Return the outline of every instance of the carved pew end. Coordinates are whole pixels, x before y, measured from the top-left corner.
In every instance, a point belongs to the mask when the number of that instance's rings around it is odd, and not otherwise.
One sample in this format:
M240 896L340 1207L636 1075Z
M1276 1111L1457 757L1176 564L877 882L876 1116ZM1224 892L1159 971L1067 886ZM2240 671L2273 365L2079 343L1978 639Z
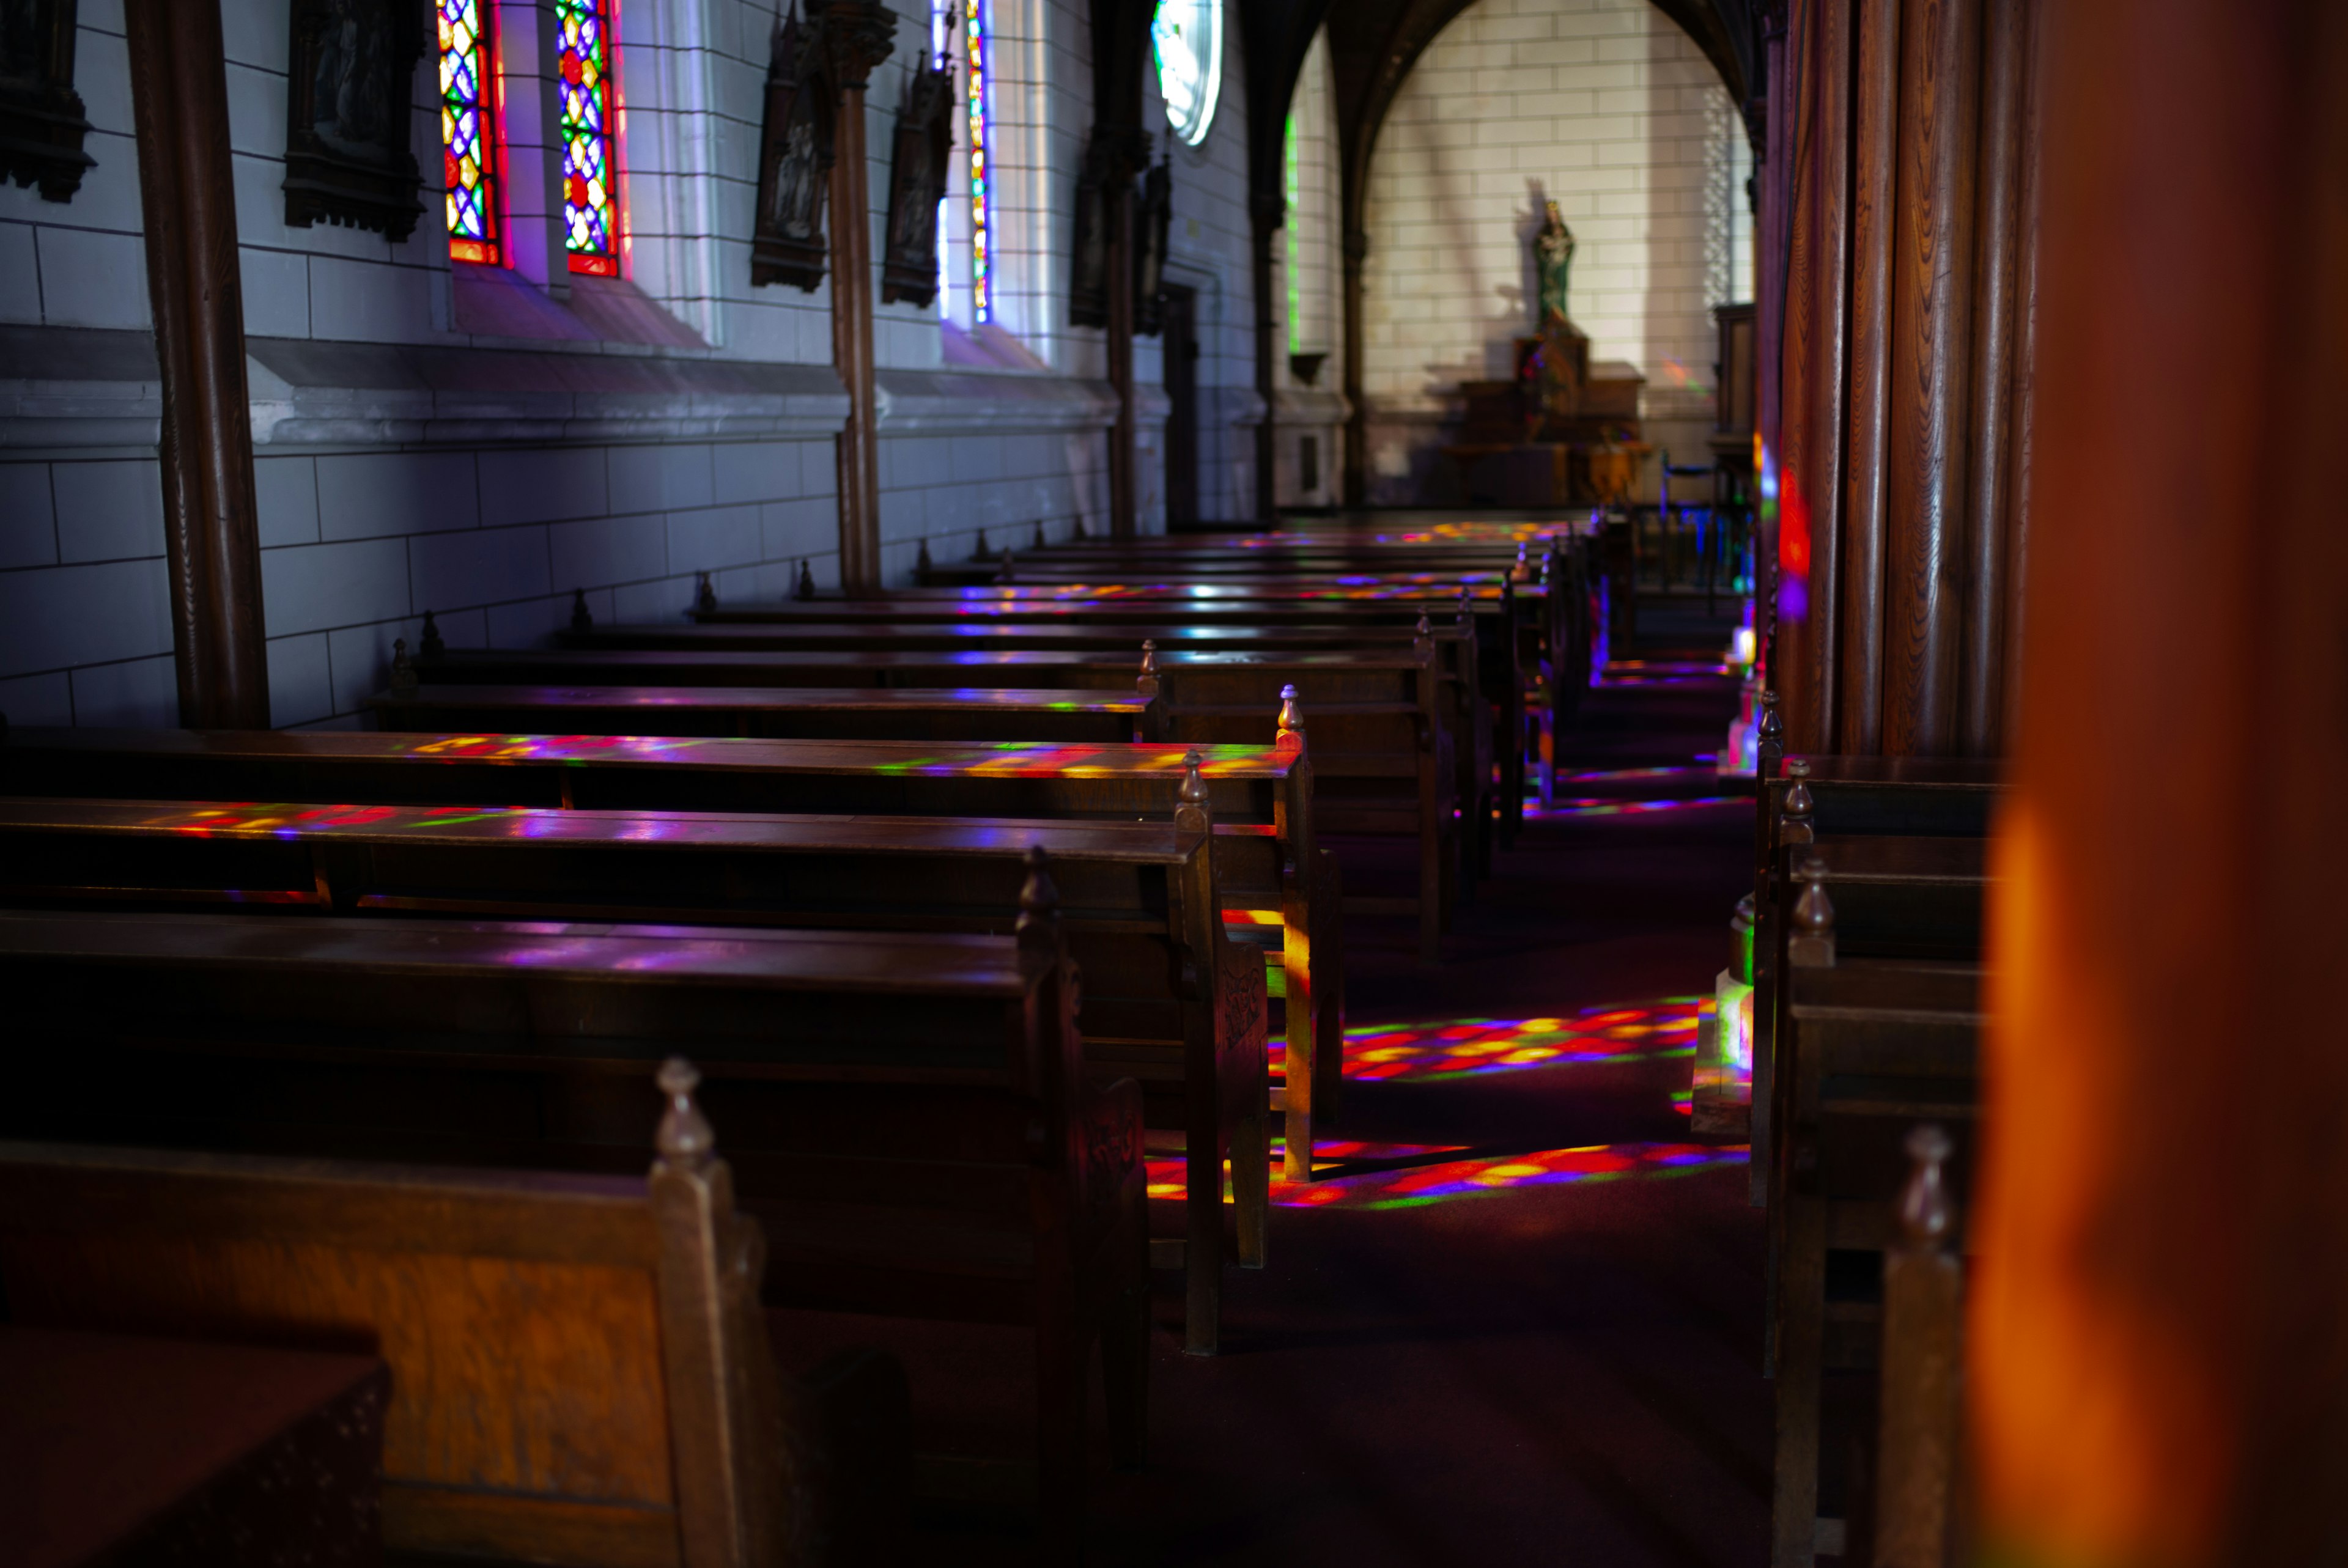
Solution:
M1837 964L1833 907L1825 887L1828 866L1822 859L1812 856L1803 861L1797 876L1807 885L1794 909L1792 931L1787 941L1788 965L1797 968L1833 968Z

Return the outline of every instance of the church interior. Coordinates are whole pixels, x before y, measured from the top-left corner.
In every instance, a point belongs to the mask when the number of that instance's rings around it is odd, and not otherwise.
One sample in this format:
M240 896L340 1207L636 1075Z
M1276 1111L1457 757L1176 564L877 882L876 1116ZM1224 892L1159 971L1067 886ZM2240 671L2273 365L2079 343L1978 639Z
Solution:
M2348 1563L2348 1059L2329 1002L2348 972L2348 843L2327 793L2348 775L2348 6L2323 0L0 0L0 1565L555 1563L569 1568L1550 1563L1649 1568L2276 1568Z

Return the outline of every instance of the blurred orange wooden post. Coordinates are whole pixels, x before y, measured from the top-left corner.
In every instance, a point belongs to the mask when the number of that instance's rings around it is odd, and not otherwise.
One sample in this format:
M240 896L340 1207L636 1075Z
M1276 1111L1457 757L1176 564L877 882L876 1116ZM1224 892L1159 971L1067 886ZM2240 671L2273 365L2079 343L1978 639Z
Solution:
M2348 963L2348 7L2334 0L2065 0L2049 12L2024 684L2013 804L2002 825L1991 937L1995 981L1971 1393L1985 1536L2002 1562L2068 1565L2339 1563L2348 1549L2348 1056L2337 999Z

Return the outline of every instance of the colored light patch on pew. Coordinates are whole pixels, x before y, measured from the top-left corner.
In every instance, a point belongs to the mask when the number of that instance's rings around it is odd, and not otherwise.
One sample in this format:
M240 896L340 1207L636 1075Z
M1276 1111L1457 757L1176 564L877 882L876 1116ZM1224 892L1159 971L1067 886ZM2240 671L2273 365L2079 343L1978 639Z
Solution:
M976 760L939 757L919 757L873 765L870 771L879 774L921 776L1024 776L1087 778L1183 774L1188 753L1194 749L1201 754L1200 773L1206 777L1252 777L1272 775L1284 771L1285 764L1272 749L1235 746L1168 746L1143 748L1079 743L992 743L983 749L992 753Z
M1611 783L1698 776L1713 777L1713 769L1690 766L1663 766L1581 773L1559 775L1558 783Z
M289 803L233 803L175 809L146 819L138 825L198 837L277 837L289 839L343 829L426 834L449 826L485 822L515 824L524 836L542 836L559 832L569 813L551 808L447 806L417 807L374 804L303 804ZM660 821L647 818L644 833L627 836L664 837Z
M1599 1064L1693 1054L1704 997L1673 997L1640 1005L1587 1009L1572 1015L1514 1020L1468 1019L1347 1030L1344 1049L1344 1077L1364 1081L1441 1081L1538 1067ZM1272 1051L1272 1073L1284 1077L1284 1044Z
M541 735L439 735L399 749L394 754L467 760L559 761L665 756L708 747L708 738L648 736Z
M1593 798L1558 800L1543 807L1537 799L1528 798L1524 810L1527 818L1568 818L1656 814L1728 804L1752 806L1748 796L1705 796L1684 799L1646 800L1612 800Z
M1708 1168L1744 1164L1750 1159L1747 1148L1651 1143L1637 1143L1562 1149L1445 1163L1303 1184L1276 1185L1272 1198L1282 1206L1374 1211L1410 1208L1529 1189L1599 1182L1684 1176Z

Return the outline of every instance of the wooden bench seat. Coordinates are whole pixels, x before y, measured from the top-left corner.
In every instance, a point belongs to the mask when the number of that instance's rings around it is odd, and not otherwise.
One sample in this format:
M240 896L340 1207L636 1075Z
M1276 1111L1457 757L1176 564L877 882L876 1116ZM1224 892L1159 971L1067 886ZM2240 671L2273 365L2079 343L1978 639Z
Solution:
M1803 1568L1846 1534L1849 1497L1865 1478L1848 1478L1844 1513L1827 1518L1820 1513L1823 1395L1828 1373L1876 1369L1881 1346L1881 1258L1899 1244L1898 1199L1911 1173L1905 1142L1918 1122L1932 1122L1952 1134L1947 1180L1953 1192L1966 1191L1976 1140L1982 973L1972 963L1854 958L1838 952L1829 965L1798 953L1789 968L1784 1175L1774 1203L1776 1428L1773 1565Z
M1413 837L1418 848L1418 894L1406 900L1348 899L1349 907L1364 913L1416 913L1422 962L1435 963L1458 883L1457 734L1431 649L1416 647L1389 653L1154 653L1126 658L1113 653L706 651L448 651L416 666L427 685L647 682L661 685L838 684L850 680L932 688L958 678L1013 679L1078 692L1116 690L1156 699L1160 728L1149 740L1207 744L1263 744L1266 714L1277 714L1285 688L1294 686L1312 727L1317 830L1322 834Z
M1180 807L1190 748L1123 743L1014 746L914 742L820 742L496 734L414 735L374 733L15 728L0 735L0 792L15 795L200 800L304 800L409 805L526 805L605 810L1170 821ZM1343 935L1334 859L1315 846L1312 773L1301 728L1290 728L1275 745L1198 747L1200 774L1216 835L1214 878L1231 938L1262 948L1281 982L1292 1081L1274 1102L1286 1113L1287 1178L1309 1182L1313 1124L1335 1114L1344 1030Z
M761 1304L1028 1324L1035 1332L1045 1521L1055 1561L1073 1561L1086 1465L1086 1358L1100 1341L1117 1458L1140 1460L1148 1327L1141 1126L1137 1086L1086 1087L1071 1020L1076 979L1036 878L1016 938L130 916L0 916L0 967L15 998L11 1071L32 1091L0 1109L9 1134L206 1151L149 1156L11 1146L0 1157L0 1278L19 1317L132 1328L257 1324L299 1337L363 1335L394 1368L386 1531L395 1547L568 1562L781 1562L812 1462L769 1365ZM516 1168L524 1174L220 1157L248 1151ZM661 1158L647 1184L626 1175L656 1122ZM702 1103L726 1132L727 1163L716 1163ZM695 1050L707 1078L678 1061L652 1066L681 1045Z
M1214 626L1187 622L1099 623L1079 617L1019 623L989 616L937 621L834 623L820 621L592 626L560 634L561 646L586 651L723 652L744 651L923 653L1030 651L1077 655L1156 650L1160 675L1210 654L1262 653L1276 658L1314 653L1417 653L1430 648L1439 674L1435 699L1454 742L1453 795L1471 830L1460 842L1474 862L1461 869L1480 875L1488 869L1495 805L1492 783L1495 737L1522 727L1505 677L1488 691L1481 672L1474 618L1453 614L1435 620L1423 614L1404 625L1323 624L1269 629L1251 625ZM1181 700L1160 680L1170 707Z
M428 685L386 692L371 699L378 722L385 729L458 732L629 733L783 739L925 739L978 743L1003 742L1088 744L1140 742L1159 731L1151 699L1132 693L1056 690L597 685ZM541 715L562 715L561 722L547 723Z
M1086 975L1080 1023L1096 1077L1140 1080L1151 1125L1181 1131L1187 1150L1186 1242L1170 1247L1186 1268L1189 1346L1202 1354L1214 1348L1224 1245L1222 1160L1230 1154L1241 1264L1262 1266L1269 1182L1264 964L1256 952L1229 941L1219 914L1205 803L1187 803L1174 821L1129 823L793 816L449 806L242 804L12 798L0 801L0 897L21 907L203 907L492 919L664 921L838 929L1009 932L1031 849L1051 856L1071 948Z
M75 1568L94 1563L270 1562L370 1563L381 1555L381 1476L388 1377L376 1356L0 1324L0 1515L10 1568Z

